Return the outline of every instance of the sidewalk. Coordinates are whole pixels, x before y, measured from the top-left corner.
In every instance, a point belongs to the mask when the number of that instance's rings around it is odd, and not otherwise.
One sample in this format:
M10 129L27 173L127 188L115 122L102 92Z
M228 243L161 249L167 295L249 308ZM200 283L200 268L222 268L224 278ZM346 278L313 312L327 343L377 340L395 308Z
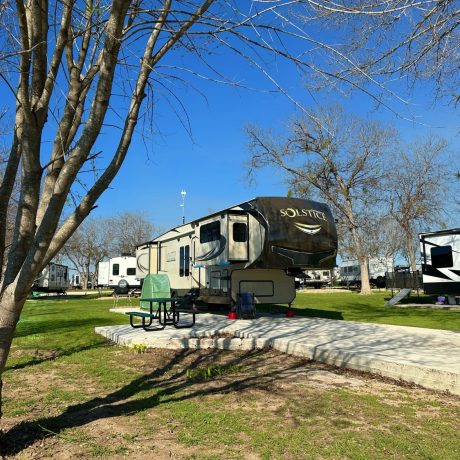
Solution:
M129 325L96 327L97 333L121 345L129 346L142 344L150 348L212 348L242 350L269 347L292 355L301 356L337 366L369 372L420 385L426 388L449 392L460 396L460 332L444 331L420 328L362 323L316 318L261 317L254 320L229 320L224 316L208 314L200 314L197 318L197 323L193 328L177 330L170 326L161 331L145 331L141 329L133 329Z

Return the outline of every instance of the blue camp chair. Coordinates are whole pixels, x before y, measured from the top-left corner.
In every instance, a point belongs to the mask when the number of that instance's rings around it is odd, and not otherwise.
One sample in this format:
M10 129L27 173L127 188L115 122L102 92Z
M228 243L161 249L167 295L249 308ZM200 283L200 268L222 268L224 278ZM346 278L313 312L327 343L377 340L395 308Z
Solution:
M256 312L255 302L255 298L254 293L245 292L237 294L237 312L238 318L246 319L251 318L251 319L255 318Z

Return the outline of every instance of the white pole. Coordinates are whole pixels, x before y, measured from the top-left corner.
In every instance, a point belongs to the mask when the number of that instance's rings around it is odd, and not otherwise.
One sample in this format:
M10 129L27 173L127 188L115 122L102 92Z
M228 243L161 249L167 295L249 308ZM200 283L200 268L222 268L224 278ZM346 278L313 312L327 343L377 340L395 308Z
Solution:
M184 190L181 191L182 203L180 205L182 208L182 222L184 225L185 221L185 203L186 191Z

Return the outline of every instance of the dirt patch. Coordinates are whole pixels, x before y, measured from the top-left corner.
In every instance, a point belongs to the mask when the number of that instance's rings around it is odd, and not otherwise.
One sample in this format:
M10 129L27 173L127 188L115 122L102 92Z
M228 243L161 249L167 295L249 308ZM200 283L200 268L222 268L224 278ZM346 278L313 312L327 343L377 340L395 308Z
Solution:
M389 406L400 404L401 397L434 403L421 409L420 414L430 416L437 413L439 405L460 409L460 398L429 391L413 386L354 371L339 369L320 363L287 355L271 350L236 352L213 350L180 351L157 349L134 355L130 350L113 347L110 357L120 369L121 374L137 371L135 376L122 377L109 388L94 376L71 377L68 373L75 372L68 363L56 361L46 363L46 367L11 372L15 385L6 384L5 393L10 401L33 400L22 414L4 416L2 423L4 435L0 443L0 454L6 459L66 459L81 458L182 459L202 458L204 450L207 458L239 458L254 459L261 458L247 449L250 441L246 432L239 433L231 454L226 453L229 447L224 445L220 449L184 442L179 435L184 432L183 419L175 413L182 403L202 401L220 408L231 394L232 411L240 413L264 413L266 423L281 424L287 430L295 430L306 420L295 409L309 401L311 410L322 413L317 401L322 394L351 390L349 394L361 394L378 399ZM356 425L366 426L367 419L357 410L354 420L348 421L345 407L342 412L338 411L337 422L347 429ZM63 394L73 395L79 391L84 393L84 397L63 406L62 399L52 400L56 388Z

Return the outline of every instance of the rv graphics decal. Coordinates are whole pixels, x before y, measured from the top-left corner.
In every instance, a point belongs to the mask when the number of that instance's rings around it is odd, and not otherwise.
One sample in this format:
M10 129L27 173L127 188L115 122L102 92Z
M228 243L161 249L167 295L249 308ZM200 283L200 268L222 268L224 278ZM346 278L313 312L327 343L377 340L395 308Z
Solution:
M219 245L213 248L207 252L203 254L199 255L195 257L195 261L197 261L201 262L210 260L215 258L222 254L226 246L226 238L222 237L221 237L219 241Z
M321 230L321 225L312 225L304 224L297 222L294 224L296 228L303 232L307 234L312 235L319 233Z
M148 266L149 262L149 258L148 254L144 253L145 254L141 254L137 259L137 266L140 271L144 273L148 273L149 268Z

